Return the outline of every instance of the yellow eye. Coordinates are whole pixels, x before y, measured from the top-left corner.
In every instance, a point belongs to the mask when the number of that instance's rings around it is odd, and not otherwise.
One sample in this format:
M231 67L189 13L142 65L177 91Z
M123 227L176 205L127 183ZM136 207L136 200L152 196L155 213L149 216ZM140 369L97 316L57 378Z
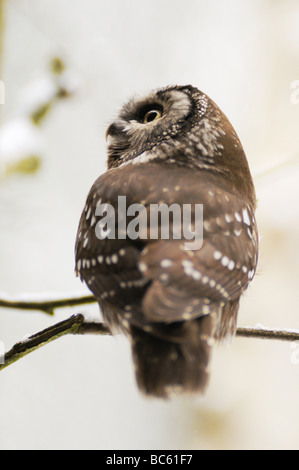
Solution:
M146 113L143 120L144 123L148 123L158 119L162 117L162 113L160 110L156 109L152 109Z

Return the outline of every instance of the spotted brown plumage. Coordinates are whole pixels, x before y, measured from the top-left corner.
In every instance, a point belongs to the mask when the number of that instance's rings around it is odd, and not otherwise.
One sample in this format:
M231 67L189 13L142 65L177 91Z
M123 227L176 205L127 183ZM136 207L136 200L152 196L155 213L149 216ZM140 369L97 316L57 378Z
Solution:
M151 93L145 98L131 100L122 110L118 118L108 129L108 171L99 177L90 191L80 222L76 245L76 271L98 300L105 320L114 331L122 331L130 338L136 370L137 382L142 391L149 395L168 397L173 391L190 393L204 390L208 382L210 354L214 341L235 334L240 297L255 275L258 255L258 237L255 216L255 192L245 154L236 133L227 119L211 99L194 87L168 87ZM126 205L143 204L149 221L151 207L156 204L177 205L203 205L203 242L200 249L192 250L181 239L167 238L151 239L147 230L136 241L124 233L116 221L125 214L118 214L119 196L126 196ZM96 230L98 221L97 208L109 205L115 209L115 238L98 240Z

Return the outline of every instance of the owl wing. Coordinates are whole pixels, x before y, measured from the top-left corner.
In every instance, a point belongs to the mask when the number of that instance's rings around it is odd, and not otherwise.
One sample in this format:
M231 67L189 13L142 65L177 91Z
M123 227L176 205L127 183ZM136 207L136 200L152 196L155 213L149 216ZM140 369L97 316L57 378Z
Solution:
M134 308L134 323L138 326L145 324L141 318L140 303L146 287L149 281L142 275L138 268L138 263L140 255L140 246L123 235L118 225L119 217L118 202L118 196L126 196L130 175L123 175L117 170L111 170L100 176L91 189L81 216L76 241L75 251L76 265L75 269L76 273L87 285L98 301L104 314L108 309L109 323L111 327L119 327L120 320L117 315L118 311L127 312L128 316ZM113 209L115 218L110 218L110 222L114 228L115 232L110 234L108 238L99 238L107 227L100 226L99 221L104 219L98 217L99 206L105 215L105 210Z
M97 180L90 193L81 218L76 245L76 272L87 284L99 301L107 302L125 311L134 311L134 320L138 326L154 322L170 323L209 314L220 305L237 300L247 287L255 272L257 261L257 236L254 220L254 209L236 195L226 182L220 176L171 165L167 166L155 163L131 165L108 171ZM141 239L119 238L120 228L118 224L118 196L125 196L127 206L140 203L144 205L148 213L152 204L163 203L169 206L174 203L188 205L203 204L203 242L201 248L196 250L190 249L183 240L169 239ZM97 216L96 209L101 204L109 204L115 208L116 231L114 239L99 240L96 235Z
M178 177L171 181L171 175L169 171L167 186L163 188L165 202L170 205L176 200L182 204L203 204L203 242L200 249L190 250L182 240L159 240L149 244L141 254L139 265L144 275L152 281L143 300L144 311L148 319L153 321L170 322L193 318L212 313L220 306L238 301L242 293L247 288L255 273L258 253L258 238L253 208L247 202L236 195L218 175L187 174L181 169ZM176 196L172 193L176 187ZM166 191L168 186L170 191Z

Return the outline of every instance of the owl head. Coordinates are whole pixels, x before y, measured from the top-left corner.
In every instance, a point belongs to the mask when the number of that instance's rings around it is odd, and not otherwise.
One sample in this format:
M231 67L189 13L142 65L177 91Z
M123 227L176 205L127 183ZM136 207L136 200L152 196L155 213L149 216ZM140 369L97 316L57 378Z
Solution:
M236 133L230 122L215 103L205 94L191 85L185 86L170 86L152 91L146 96L138 98L132 98L121 110L117 119L108 128L106 133L108 153L108 169L129 165L148 163L152 161L180 166L189 166L195 170L208 171L222 176L231 183L233 188L244 193L244 197L255 197L253 184L244 150Z

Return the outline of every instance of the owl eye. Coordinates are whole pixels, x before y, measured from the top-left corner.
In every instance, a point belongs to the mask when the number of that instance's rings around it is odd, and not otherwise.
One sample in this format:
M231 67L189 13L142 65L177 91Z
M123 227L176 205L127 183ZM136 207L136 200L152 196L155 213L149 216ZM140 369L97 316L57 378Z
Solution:
M162 112L158 109L150 109L144 116L143 121L145 124L153 121L158 119L162 117Z

